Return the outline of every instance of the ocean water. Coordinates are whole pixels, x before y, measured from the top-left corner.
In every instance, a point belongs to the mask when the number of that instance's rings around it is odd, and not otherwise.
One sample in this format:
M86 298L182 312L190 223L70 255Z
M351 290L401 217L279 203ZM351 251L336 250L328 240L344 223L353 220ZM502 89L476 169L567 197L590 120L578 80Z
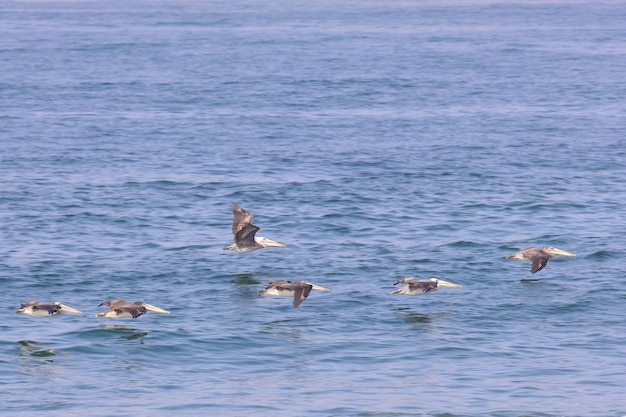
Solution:
M626 9L619 1L314 1L5 1L0 6L0 415L147 416L626 416L626 225L624 207L626 199ZM262 235L288 244L248 253L222 251L231 241L232 201L251 211ZM259 297L258 292L270 279L302 279L331 288L329 292L314 292L295 310L286 298ZM133 321L95 318L99 302L114 298L142 300L172 311L170 315L149 313ZM556 257L540 272L531 276L528 263L504 259L520 247L553 245L578 254L575 258ZM391 296L395 281L403 276L436 277L463 285L416 297ZM84 312L34 318L13 313L20 303L32 300L60 301Z

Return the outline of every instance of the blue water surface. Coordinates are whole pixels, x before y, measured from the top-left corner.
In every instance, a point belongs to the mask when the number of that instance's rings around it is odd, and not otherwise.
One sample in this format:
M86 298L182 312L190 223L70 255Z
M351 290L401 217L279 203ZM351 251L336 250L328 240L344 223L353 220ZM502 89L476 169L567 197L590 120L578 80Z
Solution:
M159 416L626 416L626 277L624 204L626 200L626 8L618 1L314 1L132 1L8 0L0 5L0 402L2 415ZM232 201L251 211L262 235L288 245L249 253L222 251L231 241ZM331 288L328 292L315 291L295 310L286 298L260 297L257 292L273 279L305 280ZM95 318L100 302L114 298L142 300L171 311L170 316L150 312L136 320ZM530 275L530 264L504 258L519 247L551 245L576 253L574 258L556 257L540 273ZM416 297L391 296L396 279L406 276L436 277L463 285ZM13 313L20 303L32 300L60 301L84 313L33 318Z

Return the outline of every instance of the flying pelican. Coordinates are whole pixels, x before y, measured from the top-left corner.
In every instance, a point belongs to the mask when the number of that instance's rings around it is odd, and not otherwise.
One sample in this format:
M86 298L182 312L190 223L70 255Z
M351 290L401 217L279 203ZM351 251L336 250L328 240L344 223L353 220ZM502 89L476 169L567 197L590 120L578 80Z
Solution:
M399 278L395 284L406 284L405 286L392 292L392 294L418 295L427 293L431 291L437 291L441 286L456 287L461 287L461 285L437 279L438 278L431 278L427 280L422 280L416 277Z
M21 303L21 307L15 310L16 313L21 313L36 316L46 316L50 315L59 314L65 311L75 313L81 313L81 311L68 306L58 302L50 303L44 303L37 301L30 301L32 302Z
M232 229L235 243L223 248L224 250L228 250L240 252L249 252L269 246L286 247L286 245L263 237L255 237L256 232L261 228L252 224L253 219L253 215L241 207L233 203L231 209L234 215Z
M292 282L287 280L275 280L270 282L265 290L259 290L259 295L266 295L290 297L293 296L293 307L296 308L306 299L312 289L317 290L327 291L330 289L303 281Z
M531 261L531 273L534 274L545 267L549 259L553 258L556 255L570 256L571 257L576 256L575 254L549 246L545 246L542 248L534 247L530 247L522 249L516 253L506 256L507 259L517 259Z
M117 299L115 300L105 301L99 304L99 306L109 306L109 310L105 312L101 312L96 314L97 317L117 318L131 318L135 319L140 316L148 312L148 310L166 314L170 314L170 312L168 311L141 301L137 301L133 303L129 303L122 299Z

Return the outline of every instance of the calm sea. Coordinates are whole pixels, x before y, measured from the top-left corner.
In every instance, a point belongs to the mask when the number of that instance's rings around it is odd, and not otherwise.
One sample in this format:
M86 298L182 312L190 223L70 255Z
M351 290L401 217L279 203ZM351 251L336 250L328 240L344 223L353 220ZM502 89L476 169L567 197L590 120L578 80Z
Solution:
M626 416L626 257L626 9L621 1L285 1L8 1L0 3L0 412L8 416L498 416ZM262 235L289 245L241 254L221 250L231 242L232 201L251 211ZM313 292L298 309L288 300L257 295L271 279L305 280L331 288L329 292ZM100 302L114 298L142 300L171 311L170 315L150 313L135 320L95 318ZM555 257L541 273L530 275L530 263L505 259L506 255L530 245L552 245L578 254L575 258ZM395 281L403 276L436 277L463 285L418 297L391 296ZM13 313L20 303L32 300L60 301L84 313L34 318Z

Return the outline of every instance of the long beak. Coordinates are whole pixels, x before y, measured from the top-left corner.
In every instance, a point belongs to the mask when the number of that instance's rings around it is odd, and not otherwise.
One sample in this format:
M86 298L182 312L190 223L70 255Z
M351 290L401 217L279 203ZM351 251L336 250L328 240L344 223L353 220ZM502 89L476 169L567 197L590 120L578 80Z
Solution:
M571 253L560 249L554 248L553 247L553 252L556 254L564 256L568 256L572 257L577 256L573 253Z
M286 245L282 243L265 238L263 243L267 246L284 247L286 247Z
M60 303L61 311L66 312L77 313L81 313L81 311L68 306Z
M449 282L441 280L438 280L438 284L443 286L452 287L461 287L461 285L459 284Z
M312 289L317 290L325 291L329 291L329 288L321 286L314 284L310 284L312 285Z
M165 314L170 314L170 312L166 310L160 308L149 304L144 302L143 305L145 308L151 311L152 311Z

